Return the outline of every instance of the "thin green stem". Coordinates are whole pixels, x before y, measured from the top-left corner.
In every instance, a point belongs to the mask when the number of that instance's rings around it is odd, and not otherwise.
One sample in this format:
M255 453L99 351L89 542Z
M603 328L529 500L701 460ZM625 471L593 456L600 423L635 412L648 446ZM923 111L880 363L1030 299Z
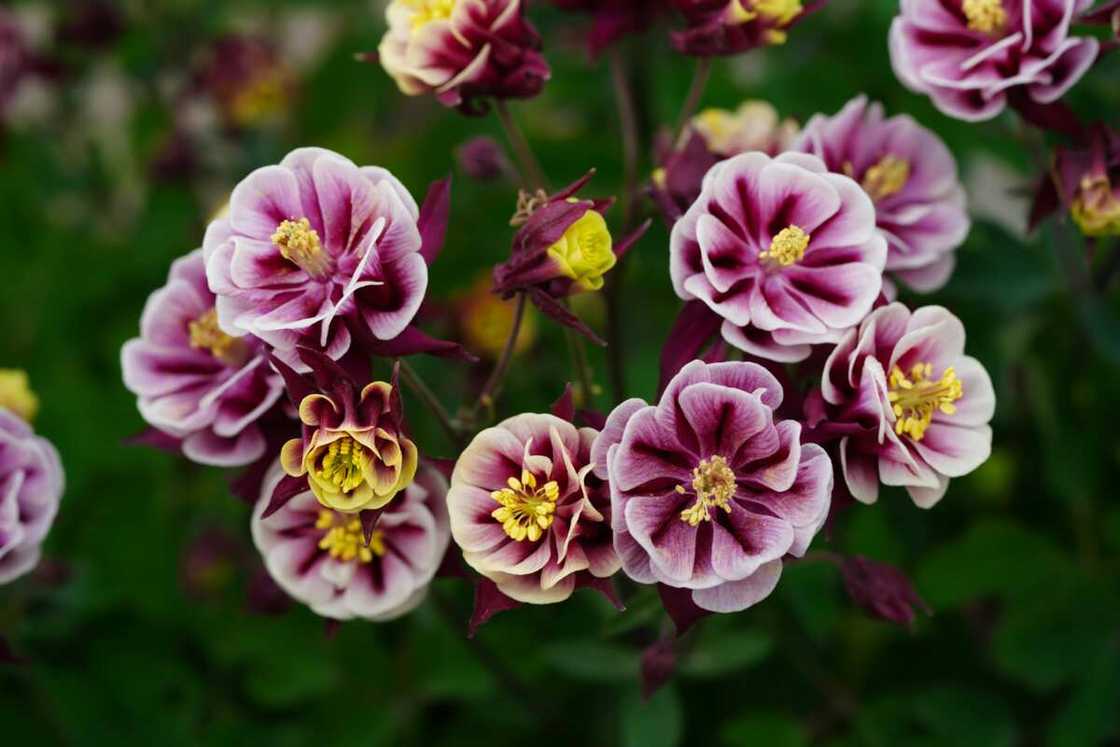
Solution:
M579 333L569 327L565 327L565 333L574 368L576 373L580 396L578 403L584 407L590 406L594 397L593 379L584 339Z
M398 359L402 379L432 413L440 424L445 433L453 445L461 449L464 444L463 437L447 410L437 396L406 360Z
M526 138L509 111L505 101L498 99L494 105L497 116L517 160L522 177L528 187L532 189L547 189L547 182L542 169Z
M491 408L497 396L514 353L525 313L528 299L526 293L519 293L517 297L513 320L507 340L491 374L480 392L475 408L475 412L484 407Z
M674 143L678 140L685 127L697 109L710 76L711 70L711 58L705 57L698 60L695 68L694 73L687 96L678 116L674 136Z

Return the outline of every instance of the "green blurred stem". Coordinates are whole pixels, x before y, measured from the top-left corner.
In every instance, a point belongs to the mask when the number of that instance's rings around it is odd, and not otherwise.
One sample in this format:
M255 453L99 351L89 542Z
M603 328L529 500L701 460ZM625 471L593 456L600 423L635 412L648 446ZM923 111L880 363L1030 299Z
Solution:
M593 387L592 374L584 339L579 333L569 327L565 327L565 334L581 394L581 398L578 404L583 407L590 407L593 397Z
M480 408L491 408L499 391L513 356L526 310L526 306L528 299L526 293L518 293L516 303L513 320L507 340L491 374L480 393L475 408L476 413Z
M527 181L527 186L532 189L547 189L547 182L543 171L524 134L512 116L504 100L496 99L494 105L496 114L518 162L523 180Z
M698 59L690 87L684 103L677 119L673 143L677 142L686 125L697 109L710 76L711 70L711 58L704 57Z
M464 445L463 437L447 410L437 396L406 360L398 359L401 377L409 387L434 415L452 444L456 447L461 449Z

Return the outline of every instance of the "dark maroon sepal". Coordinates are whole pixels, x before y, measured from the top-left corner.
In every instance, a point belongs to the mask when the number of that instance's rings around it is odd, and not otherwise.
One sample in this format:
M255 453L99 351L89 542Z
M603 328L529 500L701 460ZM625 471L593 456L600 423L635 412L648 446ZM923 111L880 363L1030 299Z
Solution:
M343 622L334 618L324 618L324 625L323 629L324 637L329 641L335 639Z
M619 612L625 611L626 607L620 598L613 582L611 578L602 578L596 577L588 573L584 573L577 576L576 588L589 588L599 593Z
M420 253L430 267L444 246L449 215L450 205L451 175L450 175L431 184L419 212L418 227L421 237Z
M474 608L468 626L468 638L473 638L481 626L487 622L497 613L519 607L521 603L507 596L499 590L494 582L489 579L482 577L476 584L475 591Z
M144 446L175 454L181 454L182 440L153 427L148 427L139 433L125 438L122 443L129 446Z
M640 226L620 241L614 248L614 252L618 260L621 260L624 255L637 243L648 230L652 224L652 219L646 219Z
M684 635L695 623L713 613L700 608L693 602L691 590L672 587L660 583L656 586L666 612L674 622L677 637Z
M363 540L366 547L370 545L373 535L380 520L383 514L392 504L397 499L395 498L383 507L376 509L367 509L359 512L359 518L361 522L363 534Z
M696 358L720 328L723 320L701 301L694 300L685 303L675 321L661 352L659 391L663 391L669 382L684 365Z
M269 503L262 515L261 519L266 519L283 507L295 496L309 489L306 475L298 477L293 477L289 475L285 475L276 486L270 498Z
M671 679L676 672L677 658L675 647L675 639L668 637L660 639L646 648L642 653L640 662L641 690L643 699L647 701Z
M528 290L529 295L535 306L543 313L559 323L576 331L588 338L594 344L605 347L607 343L588 326L566 307L541 288L534 287Z
M840 564L846 590L853 601L871 616L906 627L911 627L917 615L915 608L930 616L933 612L918 594L908 576L896 567L857 555L844 557Z
M572 422L575 415L573 392L571 382L565 384L565 389L559 398L552 404L551 409L552 414L561 419Z
M468 351L458 343L431 337L417 327L411 325L395 338L387 341L377 339L362 325L354 325L351 332L363 350L372 355L387 357L398 357L419 354L426 354L438 357L456 359L471 363L478 362L478 357Z
M1048 217L1058 210L1061 204L1061 199L1052 177L1048 172L1040 179L1033 196L1028 219L1028 231L1033 232Z
M436 578L451 578L467 579L471 578L462 561L460 552L457 545L453 543L448 546L444 554L439 567L436 572Z
M597 410L581 409L576 412L576 424L582 426L593 428L601 432L606 425L607 415Z
M550 201L565 200L580 191L593 178L597 171L595 168L591 168L581 177L574 181L551 196Z
M300 374L274 355L270 354L269 359L272 366L280 375L284 382L286 391L290 402L298 410L300 404L306 396L315 393L316 389L308 378Z
M1039 103L1017 87L1009 90L1008 99L1010 104L1026 122L1042 129L1066 135L1078 142L1083 142L1087 135L1087 129L1074 112L1060 100L1049 103Z

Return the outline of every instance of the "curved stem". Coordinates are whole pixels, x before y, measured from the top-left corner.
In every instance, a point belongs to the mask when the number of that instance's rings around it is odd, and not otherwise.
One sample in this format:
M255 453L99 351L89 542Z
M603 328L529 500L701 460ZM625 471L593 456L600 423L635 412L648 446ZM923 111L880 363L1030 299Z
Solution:
M495 111L517 160L523 180L527 182L526 186L535 189L547 189L547 182L543 171L522 131L513 118L504 100L498 99L495 103Z
M406 360L398 359L401 377L410 388L434 415L452 444L460 449L464 445L462 436L447 410L432 390L427 385Z
M501 385L512 358L525 314L528 299L525 293L518 293L513 321L506 342L491 374L480 393L475 407L475 411L483 407L491 407Z
M678 140L686 125L697 109L711 73L711 58L706 57L698 59L693 77L686 99L678 116L674 134L674 143Z
M594 396L592 374L583 337L573 329L565 326L565 332L574 367L575 368L581 396L577 403L583 407L589 407Z

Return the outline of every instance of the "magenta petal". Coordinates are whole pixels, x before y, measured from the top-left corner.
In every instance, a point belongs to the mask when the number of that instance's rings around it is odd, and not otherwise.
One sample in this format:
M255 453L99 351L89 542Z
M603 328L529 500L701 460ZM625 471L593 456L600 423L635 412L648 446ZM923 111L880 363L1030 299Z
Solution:
M730 581L711 588L693 590L692 595L694 603L703 610L725 613L741 611L765 599L776 586L781 574L782 564L781 560L775 560L761 566L754 574L740 581Z

